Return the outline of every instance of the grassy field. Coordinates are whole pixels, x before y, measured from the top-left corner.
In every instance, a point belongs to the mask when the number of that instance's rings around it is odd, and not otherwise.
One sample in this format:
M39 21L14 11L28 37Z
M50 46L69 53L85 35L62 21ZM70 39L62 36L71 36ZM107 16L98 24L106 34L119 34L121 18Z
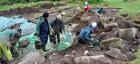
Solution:
M133 14L134 16L136 12L140 11L140 0L129 2L123 2L123 0L104 0L103 4L109 4L109 6L113 7L117 7L122 8L121 12L124 13L128 13L133 16Z

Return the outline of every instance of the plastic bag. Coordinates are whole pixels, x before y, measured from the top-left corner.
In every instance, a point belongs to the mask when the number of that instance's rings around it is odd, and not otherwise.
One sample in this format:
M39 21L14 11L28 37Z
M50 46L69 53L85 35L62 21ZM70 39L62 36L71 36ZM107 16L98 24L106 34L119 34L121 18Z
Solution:
M32 33L31 35L21 37L19 40L19 42L17 42L16 47L17 49L20 45L21 43L22 45L23 41L27 40L29 43L27 47L25 47L29 50L27 51L32 51L32 52L36 51L35 44L36 41L39 41L38 37L35 35L34 34L36 33Z
M64 34L64 38L65 39L61 40L60 41L56 46L56 50L59 51L63 51L69 48L72 44L72 36L71 32L65 32Z
M25 22L27 22L27 20L23 18L9 18L1 16L0 17L0 31L3 31L7 28L15 24L21 24Z
M21 35L23 36L33 34L31 33L36 32L36 24L28 22L21 24L20 29L22 30Z
M38 37L33 34L35 33L33 33L30 35L21 37L19 40L19 42L17 42L15 47L19 49L18 50L19 55L18 59L20 59L26 55L27 54L31 52L36 52L37 50L35 47L35 42L40 40L38 38ZM22 43L23 45L24 41L28 41L29 42L27 46L24 48L19 48L21 45Z
M2 32L0 32L0 42L7 46L7 47L11 47L10 41L9 38L10 40L10 35L12 35L16 34L17 31L12 29L13 30L9 29L7 30L6 30Z
M54 44L50 42L50 38L48 38L48 43L47 41L46 48L47 52L46 53L52 52L56 50L54 46L56 46Z
M0 31L4 31L3 30L8 27L8 22L11 20L8 18L0 16Z

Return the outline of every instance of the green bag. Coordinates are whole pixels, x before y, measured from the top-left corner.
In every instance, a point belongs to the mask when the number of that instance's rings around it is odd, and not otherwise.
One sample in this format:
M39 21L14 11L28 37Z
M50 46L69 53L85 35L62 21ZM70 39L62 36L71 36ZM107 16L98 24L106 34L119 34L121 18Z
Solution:
M71 32L65 32L64 35L64 39L63 39L57 44L56 49L56 50L60 52L61 51L63 51L67 49L72 45L72 39L73 41Z
M59 45L58 43L56 47L57 51L62 51L67 49L71 46L70 42L66 41L60 41Z
M56 50L54 46L56 46L51 42L50 41L50 36L48 39L47 45L46 43L45 49L48 51L44 53L47 53L52 52Z

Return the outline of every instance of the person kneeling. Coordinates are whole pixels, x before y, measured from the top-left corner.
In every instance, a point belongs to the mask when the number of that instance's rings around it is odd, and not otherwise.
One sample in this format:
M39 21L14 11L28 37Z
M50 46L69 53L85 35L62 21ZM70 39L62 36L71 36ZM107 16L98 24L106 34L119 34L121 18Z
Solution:
M96 22L94 22L81 30L80 34L79 35L78 43L81 43L81 44L90 44L90 47L93 47L93 44L95 44L95 43L93 43L93 41L94 39L92 38L92 34L94 31L97 31L98 28L97 26L97 23ZM95 45L94 46L95 46Z

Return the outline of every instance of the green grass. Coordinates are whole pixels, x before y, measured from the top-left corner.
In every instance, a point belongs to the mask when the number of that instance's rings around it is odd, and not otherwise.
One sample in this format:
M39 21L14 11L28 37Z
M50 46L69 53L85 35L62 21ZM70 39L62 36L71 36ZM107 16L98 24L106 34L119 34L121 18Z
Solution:
M131 2L123 2L123 0L104 0L105 5L106 4L110 4L108 5L112 7L117 7L122 8L121 11L121 13L127 13L133 16L133 14L134 16L136 12L140 11L140 0L135 1Z
M19 8L28 7L32 7L37 6L46 2L32 2L30 3L19 3L11 5L0 5L0 11L2 11L12 9Z

